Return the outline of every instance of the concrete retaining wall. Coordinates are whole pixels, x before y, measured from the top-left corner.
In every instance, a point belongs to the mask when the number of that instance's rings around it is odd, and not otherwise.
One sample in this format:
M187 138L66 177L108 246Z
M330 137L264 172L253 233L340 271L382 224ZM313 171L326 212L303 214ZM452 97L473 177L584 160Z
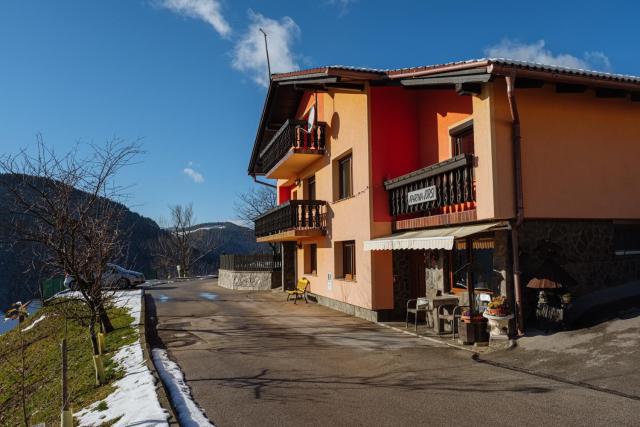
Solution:
M219 269L218 285L227 289L242 290L270 290L281 286L282 276L280 271L275 272L265 271L237 271L225 270Z

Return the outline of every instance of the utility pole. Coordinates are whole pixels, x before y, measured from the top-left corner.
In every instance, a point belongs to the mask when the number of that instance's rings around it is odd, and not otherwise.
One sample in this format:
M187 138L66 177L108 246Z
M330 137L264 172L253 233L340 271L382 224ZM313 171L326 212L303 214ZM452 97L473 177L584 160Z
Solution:
M268 48L267 35L265 31L261 28L259 28L259 31L263 34L265 43L265 47L266 55L268 70L268 79L270 82L271 78L271 72L269 55Z

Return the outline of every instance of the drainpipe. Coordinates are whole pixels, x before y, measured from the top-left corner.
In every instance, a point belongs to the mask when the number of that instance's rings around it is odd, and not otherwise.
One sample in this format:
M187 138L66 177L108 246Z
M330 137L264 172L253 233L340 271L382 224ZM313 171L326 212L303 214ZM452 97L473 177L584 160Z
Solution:
M514 185L516 204L516 219L512 221L511 228L512 252L512 264L516 310L516 322L518 335L522 336L524 333L524 314L522 296L522 285L520 279L519 240L518 230L524 219L523 193L522 184L521 155L521 142L520 119L517 107L514 86L516 76L514 71L510 74L505 76L507 88L507 94L512 121L512 137L513 153L514 175Z
M267 186L272 188L277 189L277 186L270 183L258 180L256 176L254 175L252 175L253 179L255 183Z

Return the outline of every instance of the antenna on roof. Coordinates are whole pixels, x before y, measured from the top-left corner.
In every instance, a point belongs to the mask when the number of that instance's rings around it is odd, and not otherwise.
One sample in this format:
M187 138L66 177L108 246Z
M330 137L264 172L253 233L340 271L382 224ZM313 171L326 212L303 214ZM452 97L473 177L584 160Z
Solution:
M271 72L269 55L267 39L267 35L265 31L261 28L259 28L259 31L264 35L265 47L266 55L268 70L268 79L270 82L271 78Z

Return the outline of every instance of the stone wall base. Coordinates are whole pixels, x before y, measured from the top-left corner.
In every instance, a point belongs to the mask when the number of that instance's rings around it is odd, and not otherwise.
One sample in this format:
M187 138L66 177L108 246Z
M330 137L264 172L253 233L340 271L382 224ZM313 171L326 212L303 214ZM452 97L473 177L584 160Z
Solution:
M379 311L372 310L356 306L320 295L309 293L309 299L334 310L342 312L349 315L364 319L372 322L385 321L387 320L387 310Z
M570 292L575 296L583 296L598 290L617 286L640 279L640 256L615 256L614 237L614 222L610 220L526 220L519 231L521 257L522 285L526 286L530 279L551 268L564 287L563 291Z
M219 269L218 286L235 290L263 290L267 291L281 286L282 276L280 271L273 272L267 271L234 271Z

